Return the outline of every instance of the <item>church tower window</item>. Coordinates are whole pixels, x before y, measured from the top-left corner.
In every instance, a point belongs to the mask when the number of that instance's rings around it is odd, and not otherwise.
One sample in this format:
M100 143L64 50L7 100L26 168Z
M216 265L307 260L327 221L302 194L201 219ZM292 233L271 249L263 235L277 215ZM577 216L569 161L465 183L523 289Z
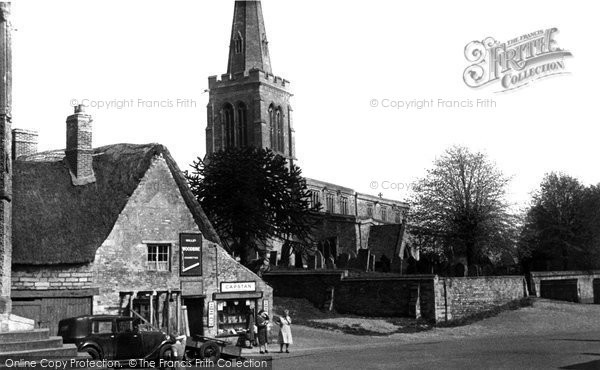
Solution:
M272 105L271 105L268 112L269 116L269 122L270 142L270 146L271 150L275 151L276 149L276 137L275 132L276 128L275 127L275 112Z
M285 152L284 151L284 140L283 119L283 115L281 109L282 108L278 108L276 114L276 123L277 127L276 140L276 150L281 153Z
M225 148L231 148L235 146L235 139L234 116L234 112L233 108L230 104L226 104L223 110L224 137L225 141L224 139Z
M238 126L237 124L238 130L238 136L237 134L239 145L242 147L248 146L248 132L247 115L247 111L246 107L244 103L239 103L237 108Z
M234 50L235 54L238 54L242 53L243 49L243 39L240 32L238 30L238 32L234 39Z

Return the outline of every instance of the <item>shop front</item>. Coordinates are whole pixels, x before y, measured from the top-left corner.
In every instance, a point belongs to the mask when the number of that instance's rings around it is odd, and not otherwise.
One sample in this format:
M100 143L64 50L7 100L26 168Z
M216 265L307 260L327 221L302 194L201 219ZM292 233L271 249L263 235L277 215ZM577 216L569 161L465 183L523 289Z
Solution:
M254 330L257 314L262 308L268 312L269 301L263 298L263 291L257 291L257 285L256 281L246 281L242 282L221 282L219 292L213 293L213 301L209 303L209 326L214 325L217 337L237 337L245 335L247 339L253 340L254 336Z

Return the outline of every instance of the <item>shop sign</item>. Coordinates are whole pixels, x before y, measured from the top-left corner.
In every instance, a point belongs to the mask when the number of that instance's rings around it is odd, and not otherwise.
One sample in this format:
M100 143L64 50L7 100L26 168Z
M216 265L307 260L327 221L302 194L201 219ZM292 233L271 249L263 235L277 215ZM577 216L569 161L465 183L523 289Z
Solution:
M202 276L202 234L182 233L180 236L180 276Z
M252 281L248 281L246 282L221 282L221 293L242 292L256 292L256 282Z
M215 323L215 318L216 312L215 307L215 303L214 301L210 301L208 304L208 327L214 327Z

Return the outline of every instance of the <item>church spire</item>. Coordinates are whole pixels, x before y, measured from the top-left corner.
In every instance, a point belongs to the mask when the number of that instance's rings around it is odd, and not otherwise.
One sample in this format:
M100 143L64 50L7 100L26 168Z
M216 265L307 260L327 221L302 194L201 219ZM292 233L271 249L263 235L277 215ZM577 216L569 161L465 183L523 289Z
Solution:
M227 74L233 74L241 72L246 72L255 68L271 74L272 73L265 28L262 11L261 2L257 0L250 1L235 1L235 5L231 36Z

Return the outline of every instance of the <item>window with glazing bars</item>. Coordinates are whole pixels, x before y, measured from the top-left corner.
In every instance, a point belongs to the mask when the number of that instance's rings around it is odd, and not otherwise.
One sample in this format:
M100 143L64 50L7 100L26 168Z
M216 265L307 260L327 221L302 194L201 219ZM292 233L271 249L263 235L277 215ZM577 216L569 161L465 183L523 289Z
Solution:
M148 244L147 266L147 270L156 271L170 271L170 245L166 244Z

